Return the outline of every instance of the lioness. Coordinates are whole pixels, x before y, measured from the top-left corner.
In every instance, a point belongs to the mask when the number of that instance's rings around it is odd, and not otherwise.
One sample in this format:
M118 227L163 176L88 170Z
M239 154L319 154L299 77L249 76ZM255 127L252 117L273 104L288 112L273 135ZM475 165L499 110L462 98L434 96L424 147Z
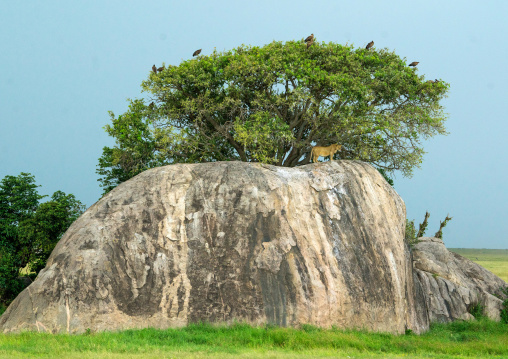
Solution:
M341 149L341 145L337 144L333 144L331 145L326 147L316 146L312 148L311 153L311 158L314 163L318 161L318 157L320 156L325 157L329 156L331 162L333 159L333 157L335 153Z

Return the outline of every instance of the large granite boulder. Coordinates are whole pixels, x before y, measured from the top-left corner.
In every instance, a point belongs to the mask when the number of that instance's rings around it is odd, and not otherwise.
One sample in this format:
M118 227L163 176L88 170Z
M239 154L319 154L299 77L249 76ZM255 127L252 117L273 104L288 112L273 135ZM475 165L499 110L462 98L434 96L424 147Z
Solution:
M198 321L224 322L243 321L253 324L273 323L284 326L296 326L305 323L326 327L356 328L401 333L408 329L418 333L428 328L428 318L419 282L414 281L411 259L403 240L406 214L404 203L394 190L372 166L358 161L336 161L289 168L239 162L173 165L149 170L120 185L87 210L67 231L52 253L45 268L33 283L19 295L0 319L0 333L30 330L72 333L76 332L150 327L163 328L181 326Z
M484 306L484 314L495 320L499 320L502 307L502 300L498 298L503 296L499 288L508 286L503 280L481 266L455 253L448 251L441 239L435 238L423 237L415 247L413 252L415 272L422 286L430 321L435 322L446 322L459 319L466 320L475 319L470 313L473 306L478 305Z

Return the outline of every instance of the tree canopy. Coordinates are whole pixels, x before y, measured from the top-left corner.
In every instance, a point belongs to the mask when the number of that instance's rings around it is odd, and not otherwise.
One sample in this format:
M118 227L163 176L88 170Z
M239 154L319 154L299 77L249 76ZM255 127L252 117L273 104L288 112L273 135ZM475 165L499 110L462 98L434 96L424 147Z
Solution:
M105 147L99 162L98 173L103 176L100 180L106 190L148 168L171 163L238 160L267 163L289 167L308 163L311 146L341 143L340 158L367 161L388 175L397 170L407 177L421 163L423 154L422 140L438 134L446 134L444 123L446 118L441 102L450 86L443 81L428 81L394 52L387 49L367 49L333 43L315 43L308 48L303 41L271 42L263 47L243 45L233 50L203 55L183 62L178 66L168 66L158 73L152 72L142 85L149 98L146 105L144 99L130 100L129 111L117 117L111 112L112 124L105 127L107 131L118 142L114 148Z
M84 205L71 194L66 194L61 191L57 191L52 195L51 200L40 203L44 196L38 194L34 176L27 173L22 173L17 176L6 176L0 182L0 304L8 304L24 287L25 283L19 279L21 270L25 269L29 273L35 275L45 267L47 259L58 241L67 229L84 211Z

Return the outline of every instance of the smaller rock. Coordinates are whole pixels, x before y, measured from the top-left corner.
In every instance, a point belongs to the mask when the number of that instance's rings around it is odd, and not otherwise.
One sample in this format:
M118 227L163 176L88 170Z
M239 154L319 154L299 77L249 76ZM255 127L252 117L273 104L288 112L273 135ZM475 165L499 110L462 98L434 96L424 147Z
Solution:
M422 287L429 314L430 321L446 322L460 319L467 320L475 318L469 313L471 307L476 304L484 305L484 314L495 320L499 320L502 307L502 300L495 295L501 295L500 288L508 285L494 274L477 264L455 253L448 251L441 239L428 237L422 237L414 249L413 255L415 271Z

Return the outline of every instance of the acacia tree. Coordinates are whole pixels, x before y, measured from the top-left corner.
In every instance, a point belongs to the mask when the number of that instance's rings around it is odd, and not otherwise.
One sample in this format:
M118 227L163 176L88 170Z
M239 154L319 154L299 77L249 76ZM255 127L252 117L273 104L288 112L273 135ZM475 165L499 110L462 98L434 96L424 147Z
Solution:
M143 91L149 94L151 105L145 105L143 100L132 100L128 113L116 118L112 114L113 126L107 126L108 131L116 127L127 118L143 123L150 135L149 141L142 136L136 125L130 124L126 133L136 142L135 146L121 146L123 140L110 132L120 145L112 149L105 148L98 172L104 176L100 181L121 182L120 176L114 176L113 169L125 174L142 171L155 163L162 164L184 162L235 160L261 162L290 167L308 163L312 145L342 144L341 158L367 161L388 174L396 170L408 177L421 162L423 154L422 140L437 134L447 134L444 127L445 115L439 101L446 95L449 85L442 81L428 82L395 53L386 49L356 49L352 46L330 43L315 43L309 48L301 41L284 42L274 42L262 47L244 45L229 51L217 52L182 62L179 66L170 66L158 73L152 72L142 84ZM141 144L150 142L152 151L143 159L132 155ZM121 163L123 156L132 162L126 166ZM105 161L108 150L112 155Z

